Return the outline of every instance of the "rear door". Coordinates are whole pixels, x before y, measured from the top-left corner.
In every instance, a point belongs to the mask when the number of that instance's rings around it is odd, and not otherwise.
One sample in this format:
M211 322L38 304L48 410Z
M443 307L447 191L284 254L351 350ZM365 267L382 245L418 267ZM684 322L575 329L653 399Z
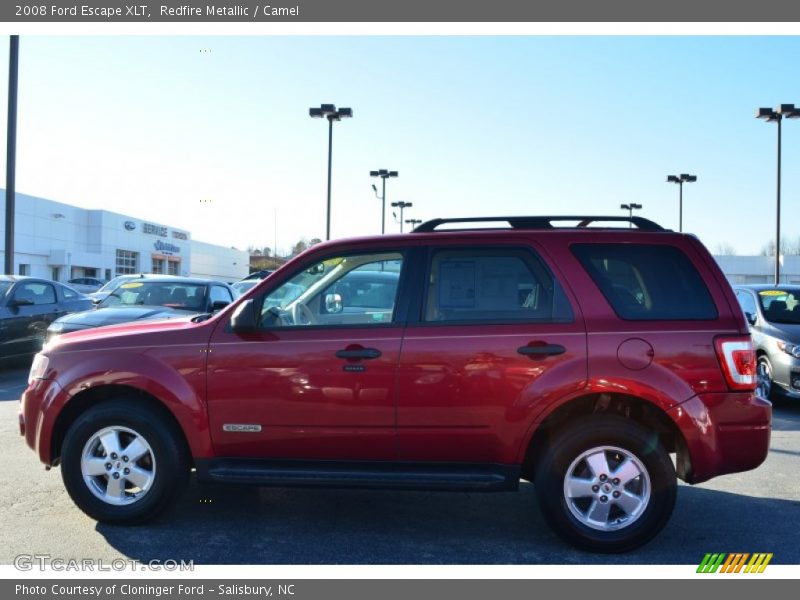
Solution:
M484 247L455 242L430 247L425 274L419 293L415 319L411 318L404 338L398 380L398 450L400 460L514 463L536 405L581 389L586 379L586 332L575 301L534 247L525 239L514 240L504 235L502 243Z

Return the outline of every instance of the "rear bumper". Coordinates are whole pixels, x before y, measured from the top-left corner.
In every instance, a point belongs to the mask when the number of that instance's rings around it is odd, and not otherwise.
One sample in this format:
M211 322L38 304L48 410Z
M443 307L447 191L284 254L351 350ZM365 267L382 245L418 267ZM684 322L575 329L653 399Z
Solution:
M669 413L683 434L689 459L688 465L683 468L682 476L689 483L699 483L720 475L745 471L758 467L766 458L769 450L772 411L770 402L749 392L701 394L671 409Z

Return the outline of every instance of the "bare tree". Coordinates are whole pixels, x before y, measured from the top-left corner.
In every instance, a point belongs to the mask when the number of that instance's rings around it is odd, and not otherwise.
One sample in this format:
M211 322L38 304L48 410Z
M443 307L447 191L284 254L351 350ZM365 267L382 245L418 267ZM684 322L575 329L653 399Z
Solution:
M715 254L719 256L733 256L737 255L736 248L732 245L728 243L719 243L715 248Z

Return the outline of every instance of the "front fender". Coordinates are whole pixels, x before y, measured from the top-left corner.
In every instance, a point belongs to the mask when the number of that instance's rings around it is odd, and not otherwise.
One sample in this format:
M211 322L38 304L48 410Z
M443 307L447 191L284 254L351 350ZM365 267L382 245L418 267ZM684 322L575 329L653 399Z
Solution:
M58 417L69 402L78 395L107 386L123 386L146 394L154 398L173 414L183 431L194 457L213 457L205 399L206 381L206 345L189 345L107 350L86 350L59 352L54 357L52 375L62 392L46 397L47 404L42 404L41 432L52 434Z

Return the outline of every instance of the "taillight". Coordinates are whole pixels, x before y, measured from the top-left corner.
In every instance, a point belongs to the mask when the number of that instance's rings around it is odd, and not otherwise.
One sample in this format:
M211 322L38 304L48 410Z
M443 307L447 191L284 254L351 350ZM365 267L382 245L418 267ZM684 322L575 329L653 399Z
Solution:
M734 338L716 338L715 343L716 351L729 388L736 390L754 390L756 386L756 356L750 337L736 337Z

